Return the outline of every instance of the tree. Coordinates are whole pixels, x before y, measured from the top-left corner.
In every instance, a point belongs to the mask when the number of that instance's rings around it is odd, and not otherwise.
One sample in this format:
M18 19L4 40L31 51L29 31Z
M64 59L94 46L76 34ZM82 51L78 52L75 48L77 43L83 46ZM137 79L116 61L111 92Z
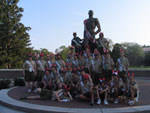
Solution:
M31 45L28 32L31 28L29 27L25 27L20 21L22 16L23 8L17 6L17 3L20 1L18 0L0 0L0 41L0 53L1 55L0 60L0 64L1 64L0 68L12 68L21 67L22 65L24 56L27 49L31 47L28 47Z
M69 52L69 47L64 46L60 46L62 47L58 47L60 48L55 50L56 53L60 53L62 57L63 60L66 60L67 56Z
M150 66L150 53L146 53L145 55L144 62L145 67L146 66Z
M144 52L142 46L138 45L140 44L134 43L123 43L120 45L124 46L122 47L127 49L126 53L125 51L127 57L129 61L131 66L138 66L143 65L144 57Z

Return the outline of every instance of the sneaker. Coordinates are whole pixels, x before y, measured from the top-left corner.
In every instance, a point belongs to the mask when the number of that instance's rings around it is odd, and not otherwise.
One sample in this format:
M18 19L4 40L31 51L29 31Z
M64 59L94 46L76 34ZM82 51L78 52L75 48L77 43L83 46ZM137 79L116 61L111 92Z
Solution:
M31 93L31 89L28 89L28 93Z
M117 99L119 98L115 99L114 104L118 104L119 103L119 99Z
M130 105L131 105L135 104L134 100L132 100L127 103Z
M104 105L109 105L108 101L107 100L106 98L104 101Z
M98 105L102 104L101 103L101 99L98 99L97 102Z

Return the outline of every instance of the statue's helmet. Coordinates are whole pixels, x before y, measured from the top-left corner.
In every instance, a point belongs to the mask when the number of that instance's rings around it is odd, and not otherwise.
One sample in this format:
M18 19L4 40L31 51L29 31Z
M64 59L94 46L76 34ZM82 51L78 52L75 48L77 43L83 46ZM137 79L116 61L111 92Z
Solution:
M94 13L93 10L89 10L88 14L91 15L95 14Z

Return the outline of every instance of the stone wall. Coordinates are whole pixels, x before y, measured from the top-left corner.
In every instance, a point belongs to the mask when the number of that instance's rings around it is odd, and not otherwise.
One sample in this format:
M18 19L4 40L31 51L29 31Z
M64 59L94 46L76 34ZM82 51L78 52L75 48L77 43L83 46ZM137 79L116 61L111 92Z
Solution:
M17 77L23 77L23 74L22 69L0 69L0 79L15 79Z

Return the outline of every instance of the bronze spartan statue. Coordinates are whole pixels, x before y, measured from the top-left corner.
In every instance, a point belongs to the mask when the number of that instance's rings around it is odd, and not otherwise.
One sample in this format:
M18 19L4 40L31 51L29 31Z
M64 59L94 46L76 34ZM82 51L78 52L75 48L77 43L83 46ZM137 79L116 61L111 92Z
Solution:
M87 47L89 47L92 53L93 53L93 52L96 47L96 42L95 35L97 35L101 30L100 24L97 18L93 18L93 14L94 14L92 10L89 10L88 15L89 13L89 18L85 20L84 21L84 45L85 49ZM97 31L95 31L95 29L97 26Z

